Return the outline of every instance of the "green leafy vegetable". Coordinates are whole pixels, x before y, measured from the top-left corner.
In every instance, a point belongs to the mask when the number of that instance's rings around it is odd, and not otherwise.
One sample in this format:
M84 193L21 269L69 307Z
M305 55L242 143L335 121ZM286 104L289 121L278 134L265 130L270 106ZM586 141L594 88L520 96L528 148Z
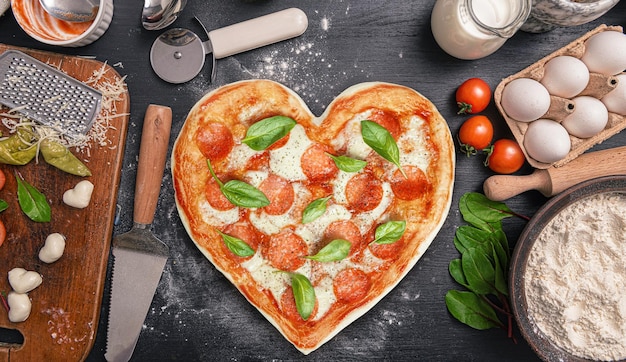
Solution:
M508 301L508 293L507 274L510 257L510 250L507 239L502 226L502 220L511 216L515 216L528 220L527 217L514 213L503 203L491 201L481 194L470 192L461 196L459 203L459 208L464 220L470 225L462 225L457 228L454 239L454 244L462 258L452 260L449 265L449 272L453 279L468 291L461 291L452 290L447 293L445 299L448 310L456 319L473 328L481 330L496 327L506 329L509 337L515 339L513 335L513 319ZM501 321L501 316L507 320L506 324Z
M407 177L400 164L400 153L397 144L389 131L377 123L369 120L363 120L361 123L361 132L364 142L383 158L390 162L394 163L399 169L405 178Z
M217 230L228 249L236 255L242 257L246 257L251 256L255 254L255 250L249 246L246 242L240 239L221 232L222 231Z
M390 244L395 242L399 240L403 235L406 229L406 221L390 221L380 225L376 228L375 233L375 240L371 243L384 244Z
M0 199L0 212L5 211L7 208L8 210L8 203L4 200Z
M345 172L357 172L364 168L367 164L367 162L362 160L356 159L346 156L337 156L327 153L327 154L334 162L337 167L341 170Z
M254 150L258 151L265 150L290 132L292 128L296 125L296 121L291 118L283 116L275 116L267 118L255 123L248 128L245 138L241 142L246 144Z
M319 198L313 201L308 205L306 207L303 212L302 221L303 224L309 223L313 221L322 216L325 212L327 208L327 204L331 196L328 196L323 198Z
M316 300L315 291L311 283L306 276L298 273L289 273L291 277L291 284L294 296L296 307L298 312L303 319L304 320L308 320L314 309Z
M346 258L350 252L351 244L349 241L342 239L335 239L328 244L323 248L316 254L312 256L308 256L304 258L314 260L320 262L327 262L340 261Z
M237 206L247 208L260 208L269 205L270 202L265 195L260 190L249 184L239 180L231 180L224 184L219 179L213 170L209 160L207 158L207 164L212 177L215 179L219 186L220 190L230 202Z
M23 212L32 220L36 222L49 222L51 219L51 208L44 195L34 187L24 180L16 174L18 202Z

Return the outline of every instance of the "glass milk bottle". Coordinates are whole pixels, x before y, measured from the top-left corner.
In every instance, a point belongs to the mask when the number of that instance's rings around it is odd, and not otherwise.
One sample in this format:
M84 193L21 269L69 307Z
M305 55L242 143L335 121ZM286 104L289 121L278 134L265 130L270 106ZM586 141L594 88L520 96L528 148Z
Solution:
M501 47L507 39L511 37L523 24L529 16L532 5L532 0L437 0L431 13L431 27L435 40L442 49L454 57L467 60L478 59L490 55Z

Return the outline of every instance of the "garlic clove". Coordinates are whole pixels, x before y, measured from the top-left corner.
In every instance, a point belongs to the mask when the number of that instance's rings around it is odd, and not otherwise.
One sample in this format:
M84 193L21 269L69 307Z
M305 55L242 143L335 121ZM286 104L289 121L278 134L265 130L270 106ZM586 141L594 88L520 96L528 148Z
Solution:
M7 301L9 308L8 316L10 321L16 323L25 321L29 316L31 311L32 305L31 301L27 294L19 293L12 291L7 295Z
M65 244L65 236L59 233L51 233L46 239L44 245L40 250L38 255L40 260L46 263L52 263L60 259L64 252Z
M73 189L67 190L63 195L63 202L69 206L82 209L88 206L93 192L94 186L91 182L87 180L80 181Z
M8 273L8 279L11 286L14 291L21 294L26 293L38 287L42 282L42 276L38 273L34 271L28 271L22 268L12 268Z

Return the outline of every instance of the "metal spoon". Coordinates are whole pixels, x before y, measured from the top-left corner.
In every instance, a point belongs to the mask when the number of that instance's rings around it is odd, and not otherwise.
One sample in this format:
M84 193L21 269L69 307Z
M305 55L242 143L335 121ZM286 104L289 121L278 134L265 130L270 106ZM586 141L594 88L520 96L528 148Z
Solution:
M71 22L85 22L94 20L99 10L100 0L39 0L44 10L52 16L58 19Z
M142 13L142 23L144 28L148 30L157 30L165 28L174 22L182 11L188 0L144 0L144 7Z

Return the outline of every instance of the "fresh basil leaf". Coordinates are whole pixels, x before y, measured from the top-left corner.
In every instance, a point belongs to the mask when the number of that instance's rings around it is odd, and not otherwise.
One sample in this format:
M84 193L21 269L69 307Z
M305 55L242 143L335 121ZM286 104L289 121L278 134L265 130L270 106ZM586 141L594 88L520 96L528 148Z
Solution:
M484 330L492 328L500 328L505 325L499 320L495 311L485 300L473 293L464 291L451 290L447 292L445 299L446 305L451 314L459 321L469 326L478 330Z
M350 252L351 244L349 241L342 239L335 239L328 244L323 248L316 254L312 256L308 256L304 258L314 260L320 262L329 262L340 261L346 258Z
M363 141L382 157L388 161L394 163L399 169L406 179L406 175L400 164L400 153L397 144L392 136L387 129L375 122L368 120L363 120L361 123L361 132Z
M9 205L8 204L5 200L0 199L0 212L1 212L7 209Z
M32 220L36 222L49 222L51 219L51 209L49 204L47 201L45 196L34 187L17 175L16 174L17 186L18 186L17 191L19 205L24 213Z
M338 156L333 155L326 153L334 162L337 167L342 171L351 173L360 171L362 169L367 165L367 162L362 160L352 158L344 155Z
M221 232L222 231L217 230L228 249L236 255L242 257L246 257L251 256L255 254L255 250L249 246L246 242L240 239Z
M311 283L306 276L298 273L289 273L291 277L291 284L297 310L301 317L306 321L310 316L314 310L316 299L315 291Z
M480 295L492 294L497 295L497 292L494 286L495 282L495 270L491 260L482 250L474 248L470 248L462 255L461 259L462 269L468 283L468 289Z
M254 150L259 151L265 150L290 132L293 127L297 124L296 121L291 118L284 116L275 116L273 117L269 117L255 123L249 127L246 133L246 137L241 142L246 144Z
M376 228L375 233L375 238L373 242L380 244L390 244L395 242L399 240L403 235L406 229L406 221L390 221L380 225Z
M260 208L268 205L271 203L263 192L249 184L239 180L231 180L220 186L220 189L226 198L232 203L237 206L247 208Z
M313 221L322 216L325 212L327 208L327 204L331 196L328 196L323 198L319 198L313 201L307 205L303 212L302 221L303 224L309 223Z

